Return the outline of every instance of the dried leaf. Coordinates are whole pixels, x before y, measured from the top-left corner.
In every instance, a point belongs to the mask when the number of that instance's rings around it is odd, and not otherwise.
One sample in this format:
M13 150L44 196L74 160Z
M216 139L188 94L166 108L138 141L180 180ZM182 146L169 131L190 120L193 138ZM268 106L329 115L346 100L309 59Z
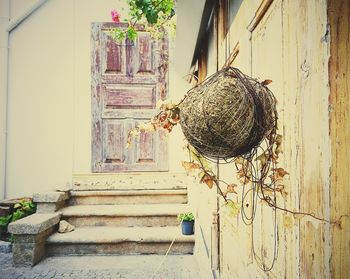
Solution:
M278 164L277 158L278 159L279 158L277 154L273 153L271 155L271 161L276 164Z
M187 174L188 175L194 171L194 170L199 169L200 165L199 167L199 164L192 162L187 162L183 161L182 164L182 165L184 168Z
M243 167L237 171L237 179L239 179L239 180L242 184L246 184L250 181L250 177L249 173L246 172L246 168L245 170Z
M244 185L248 184L248 183L250 180L250 178L246 176L240 179L240 183L244 184Z
M210 190L213 186L215 181L215 177L208 174L206 174L201 178L200 182L203 183L207 184L207 185L209 188Z
M171 102L173 101L165 100L159 100L156 105L157 108L161 110L170 110L174 108L176 106Z
M131 129L128 133L126 148L130 148L131 144L132 144L132 140L137 137L141 133L138 128L133 128L135 129Z
M170 121L169 123L169 120L167 120L162 123L162 127L168 131L169 132L171 132L173 127L173 125Z
M245 160L243 159L245 158L239 157L236 159L235 159L234 163L238 165L243 165Z
M275 191L280 193L282 195L283 199L287 199L288 193L289 192L285 191L285 186L282 184L279 184L275 185Z
M211 172L212 170L210 161L203 157L193 146L189 145L188 144L188 149L190 153L190 157L194 160L199 163L202 168L207 172Z
M160 122L164 122L167 118L168 117L168 113L166 112L162 112L158 117L158 118Z
M276 145L281 145L282 143L282 139L283 139L282 135L278 134L277 133L275 141Z
M239 179L246 176L246 174L243 168L242 168L238 170L237 173L237 178Z
M267 79L261 82L261 84L265 86L271 83L273 81L269 79Z
M260 161L261 165L261 167L265 166L265 164L266 164L269 157L268 158L268 154L264 153L263 153L257 157L256 160L256 161Z
M172 122L176 124L180 121L180 109L177 107L175 108L171 111L171 116L170 114L171 120Z
M276 147L275 149L275 153L277 156L281 153L283 153L282 148L282 135L277 135L275 141Z
M235 188L239 186L236 184L229 184L228 186L227 184L227 189L223 192L223 196L226 197L228 193L231 193L238 194L235 189Z
M138 127L139 131L146 132L154 132L156 129L155 125L151 122L147 122L147 123L140 124Z
M263 187L262 190L264 193L273 193L274 191L271 187L265 186L267 187Z
M276 175L277 178L280 178L278 177L283 178L285 175L290 174L282 168L275 168L271 170L274 171Z
M229 193L233 193L237 194L237 193L235 189L235 188L239 186L236 184L229 184L227 187L227 188L226 192Z
M286 200L288 196L288 192L283 189L281 192L280 192L284 200Z

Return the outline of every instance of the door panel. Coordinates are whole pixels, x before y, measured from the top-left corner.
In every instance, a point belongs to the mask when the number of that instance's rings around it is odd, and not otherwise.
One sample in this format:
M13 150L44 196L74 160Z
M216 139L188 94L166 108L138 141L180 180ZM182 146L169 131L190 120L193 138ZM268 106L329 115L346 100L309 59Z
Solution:
M128 132L134 127L152 118L156 113L156 103L167 95L167 73L158 66L167 61L161 61L161 55L167 57L168 47L166 39L156 41L150 37L149 33L144 31L143 26L137 26L138 32L138 37L135 42L125 41L121 43L114 42L108 33L111 28L127 28L127 24L121 23L111 23L101 24L97 23L92 25L92 131L92 172L151 171L164 171L168 170L167 146L160 133L142 133L127 150L126 146Z
M103 109L155 109L157 97L156 96L156 89L155 85L149 84L114 84L104 86L104 98Z
M104 143L103 141L104 151L104 162L109 163L124 163L125 157L124 150L118 147L123 145L126 136L124 131L125 129L125 122L118 120L112 120L106 119L108 120L103 122L103 137Z
M103 60L102 58L103 66L103 73L116 74L121 74L126 71L125 70L125 64L124 60L125 60L124 48L123 48L119 45L115 43L111 37L104 33L103 32L102 39L102 49L101 47L102 54Z

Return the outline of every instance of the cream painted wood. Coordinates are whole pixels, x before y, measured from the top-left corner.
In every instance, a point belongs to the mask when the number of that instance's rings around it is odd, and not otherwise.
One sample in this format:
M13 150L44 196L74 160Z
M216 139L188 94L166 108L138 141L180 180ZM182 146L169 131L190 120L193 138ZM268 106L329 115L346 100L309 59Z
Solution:
M327 86L327 73L328 45L326 40L322 39L326 33L327 11L325 1L315 2L276 0L274 1L244 1L230 27L226 38L229 42L219 45L219 68L233 56L233 61L228 61L232 65L260 80L269 79L273 81L269 86L278 99L279 123L279 133L284 135L283 147L284 151L279 160L281 166L290 173L284 181L288 194L286 201L279 197L279 204L293 210L303 210L316 213L322 217L329 218L328 192L329 158L328 117L327 103L329 90ZM329 276L330 236L328 226L307 218L300 220L289 214L278 213L279 233L279 246L277 262L272 272L264 273L259 270L251 252L251 229L243 224L239 217L233 219L220 211L222 251L221 274L222 278L241 277L243 273L248 278L313 278L314 274L322 278ZM271 259L271 209L262 207L257 218L259 236L255 236L260 247L258 254ZM221 177L232 181L232 173L229 168L221 170ZM239 259L232 257L233 251L239 251ZM240 45L238 54L234 54L236 45Z

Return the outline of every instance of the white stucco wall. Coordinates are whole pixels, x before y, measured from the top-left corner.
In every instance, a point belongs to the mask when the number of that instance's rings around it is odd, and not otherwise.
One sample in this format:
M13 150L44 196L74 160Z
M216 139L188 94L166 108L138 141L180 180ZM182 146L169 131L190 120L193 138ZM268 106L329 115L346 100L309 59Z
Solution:
M110 22L110 10L116 8L125 16L127 12L124 1L106 0L50 0L10 33L8 103L8 120L6 184L6 197L30 196L33 192L51 190L70 185L74 173L90 173L91 159L91 102L90 79L90 22ZM183 171L181 167L182 137L180 127L169 137L170 155L170 171ZM170 98L177 99L187 91L186 84L183 79L171 71L170 76L170 86L175 93L170 93ZM36 1L14 0L11 3L11 18L18 16L28 9Z
M10 33L9 54L8 119L6 191L6 197L29 195L34 191L51 188L68 183L72 167L73 97L73 72L74 50L72 46L73 40L73 6L71 1L49 1L14 30ZM11 17L22 13L22 2L17 4L14 0L11 7Z

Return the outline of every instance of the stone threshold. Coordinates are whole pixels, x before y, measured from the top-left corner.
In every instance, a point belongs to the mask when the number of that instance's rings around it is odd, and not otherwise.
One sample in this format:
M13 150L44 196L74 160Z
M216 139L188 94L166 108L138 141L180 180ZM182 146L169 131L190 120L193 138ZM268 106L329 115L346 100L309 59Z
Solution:
M76 174L73 175L72 184L72 190L124 190L130 189L139 190L145 189L149 190L160 189L187 189L187 185L191 178L190 178L184 173L155 172L140 172L138 173L112 173L114 174L102 173Z

